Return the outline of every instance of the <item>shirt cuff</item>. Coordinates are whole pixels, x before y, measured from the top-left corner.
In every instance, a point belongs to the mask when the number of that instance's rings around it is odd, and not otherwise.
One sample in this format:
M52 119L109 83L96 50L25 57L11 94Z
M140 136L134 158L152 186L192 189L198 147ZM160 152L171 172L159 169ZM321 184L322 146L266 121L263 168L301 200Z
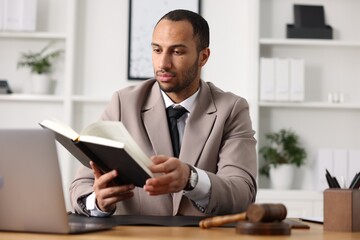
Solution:
M115 212L114 211L110 212L104 212L99 209L96 204L96 201L95 192L92 192L86 199L86 209L90 212L90 216L99 217L106 217L111 215Z
M183 194L194 202L198 206L200 206L205 209L207 206L209 202L211 186L211 182L209 177L205 171L201 169L194 167L196 170L198 174L198 182L194 189L190 191L184 191Z

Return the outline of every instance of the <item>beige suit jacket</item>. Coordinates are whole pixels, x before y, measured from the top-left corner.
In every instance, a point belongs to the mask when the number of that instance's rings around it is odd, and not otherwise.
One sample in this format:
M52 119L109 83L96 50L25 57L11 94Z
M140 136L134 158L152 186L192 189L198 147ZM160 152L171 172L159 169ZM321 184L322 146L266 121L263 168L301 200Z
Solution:
M133 198L117 203L116 214L153 215L215 215L235 213L245 211L248 205L255 201L256 189L257 166L254 133L249 115L249 107L246 100L229 92L224 92L212 84L202 81L200 90L192 112L190 114L186 124L179 159L183 161L206 171L211 181L211 193L209 203L204 213L200 212L189 199L183 196L182 192L157 196L149 196L140 188L135 188ZM163 154L172 156L172 146L167 121L164 103L158 83L154 80L148 80L137 86L129 87L114 93L110 102L101 116L102 120L122 121L135 140L148 156ZM78 171L70 189L71 202L76 212L88 215L82 199L92 192L93 174L91 170L82 166Z

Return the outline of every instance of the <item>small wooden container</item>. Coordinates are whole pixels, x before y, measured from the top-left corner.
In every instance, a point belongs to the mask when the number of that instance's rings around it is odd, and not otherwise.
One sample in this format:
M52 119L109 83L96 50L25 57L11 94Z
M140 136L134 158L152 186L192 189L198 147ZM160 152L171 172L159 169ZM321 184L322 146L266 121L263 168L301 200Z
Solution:
M360 232L360 190L336 189L328 189L324 191L324 230L329 231L354 232Z

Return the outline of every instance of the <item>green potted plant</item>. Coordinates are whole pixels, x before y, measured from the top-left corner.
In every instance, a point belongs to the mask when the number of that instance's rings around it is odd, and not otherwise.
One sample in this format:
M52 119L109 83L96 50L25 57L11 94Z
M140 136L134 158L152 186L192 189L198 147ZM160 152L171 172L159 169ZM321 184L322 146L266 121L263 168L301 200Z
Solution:
M32 75L31 77L32 81L32 92L39 94L44 94L48 93L49 89L50 79L50 75L52 68L53 61L60 57L63 52L63 49L54 50L50 50L50 48L55 42L51 42L48 44L38 52L34 52L30 51L25 53L24 51L21 55L17 65L18 68L22 68L24 67L29 68Z
M283 189L291 187L293 175L294 166L300 167L304 164L307 154L304 148L300 144L298 135L294 131L285 129L280 129L279 131L266 134L265 136L269 144L261 148L260 148L259 152L263 160L263 164L260 169L260 174L270 177L270 179L274 188L281 188ZM276 179L277 177L281 177L287 174L291 176L286 176L284 180L279 180L280 185L277 184Z

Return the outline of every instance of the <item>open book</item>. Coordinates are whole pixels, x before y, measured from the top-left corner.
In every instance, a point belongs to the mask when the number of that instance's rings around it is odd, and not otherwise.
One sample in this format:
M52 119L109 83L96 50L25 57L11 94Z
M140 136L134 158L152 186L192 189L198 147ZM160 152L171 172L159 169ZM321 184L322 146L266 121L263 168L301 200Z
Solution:
M155 175L148 168L153 164L136 143L122 123L117 121L99 121L88 126L80 132L80 134L67 125L56 120L43 120L40 124L43 128L48 129L54 132L56 140L60 143L75 157L84 165L90 168L89 162L92 161L105 173L115 169L118 171L118 177L114 180L116 184L133 184L139 187L143 187L145 183L146 179L153 177Z

